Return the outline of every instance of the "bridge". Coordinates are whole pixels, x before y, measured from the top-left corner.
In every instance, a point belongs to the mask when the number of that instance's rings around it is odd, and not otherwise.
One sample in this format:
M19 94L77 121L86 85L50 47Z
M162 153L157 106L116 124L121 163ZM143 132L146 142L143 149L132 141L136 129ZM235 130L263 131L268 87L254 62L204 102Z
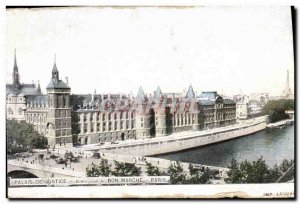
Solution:
M41 164L34 164L28 163L24 161L19 160L8 160L7 163L7 177L16 178L52 178L56 177L60 178L65 177L63 178L70 177L78 177L78 178L82 177L86 177L85 173L83 172L74 171L69 169L65 169L46 166Z

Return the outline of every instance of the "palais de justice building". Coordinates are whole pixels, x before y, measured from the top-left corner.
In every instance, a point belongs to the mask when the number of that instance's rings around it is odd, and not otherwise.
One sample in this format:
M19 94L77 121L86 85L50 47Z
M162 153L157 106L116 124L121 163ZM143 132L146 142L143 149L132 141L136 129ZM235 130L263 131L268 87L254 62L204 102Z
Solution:
M232 100L224 99L216 92L203 92L197 97L191 85L186 94L164 94L159 87L155 90L153 95L146 95L140 86L136 97L123 94L93 94L81 95L71 94L71 88L67 81L62 81L59 77L59 72L55 61L53 66L49 84L46 88L46 94L42 94L39 84L21 84L16 58L15 56L12 78L13 84L6 84L6 115L8 120L26 121L26 122L34 125L35 130L48 139L48 143L52 146L58 146L73 145L71 143L90 144L119 141L131 139L138 139L167 136L171 134L186 131L193 131L220 127L235 124L236 120L236 104Z

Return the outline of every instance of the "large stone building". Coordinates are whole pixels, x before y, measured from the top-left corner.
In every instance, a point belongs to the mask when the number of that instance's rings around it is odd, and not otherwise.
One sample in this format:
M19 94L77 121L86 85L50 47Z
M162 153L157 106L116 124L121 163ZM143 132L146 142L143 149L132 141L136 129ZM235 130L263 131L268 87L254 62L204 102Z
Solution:
M161 137L186 131L192 131L215 128L234 124L236 121L236 104L232 100L224 99L216 92L203 92L197 97L191 85L185 95L175 94L164 94L159 86L153 95L146 96L141 86L136 97L130 95L120 94L94 94L81 95L71 94L71 89L67 81L60 80L56 62L54 62L51 79L47 87L47 94L43 95L39 86L20 84L16 58L13 73L13 84L7 84L7 97L6 99L7 119L12 119L23 120L34 125L36 131L45 136L51 146L58 146L73 145L71 143L90 144L121 141L131 139L142 139L154 137ZM76 140L72 142L72 138Z

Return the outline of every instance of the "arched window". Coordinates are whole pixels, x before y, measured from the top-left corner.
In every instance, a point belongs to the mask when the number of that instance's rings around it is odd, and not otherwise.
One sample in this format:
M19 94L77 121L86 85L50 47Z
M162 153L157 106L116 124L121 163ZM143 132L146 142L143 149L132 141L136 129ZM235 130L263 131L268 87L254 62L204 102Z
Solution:
M113 113L109 113L108 118L108 120L111 120L111 114Z
M105 113L103 113L102 116L102 121L105 121Z

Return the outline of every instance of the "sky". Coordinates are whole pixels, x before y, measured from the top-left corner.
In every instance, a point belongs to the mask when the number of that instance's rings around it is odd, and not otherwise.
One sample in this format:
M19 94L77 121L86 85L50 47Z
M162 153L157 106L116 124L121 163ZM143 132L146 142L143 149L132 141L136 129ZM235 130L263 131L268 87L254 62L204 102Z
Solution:
M5 53L6 83L11 83L15 48L17 52L17 62L19 69L21 83L28 83L40 80L42 91L46 93L45 89L51 78L51 72L56 54L56 63L62 80L67 76L73 93L93 93L95 89L99 93L129 93L136 94L141 85L146 93L152 93L159 86L163 92L183 92L191 84L197 93L204 91L215 91L227 95L267 92L274 96L280 95L285 87L287 69L290 74L290 88L294 89L294 72L292 27L290 7L243 7L181 7L172 8L160 7L97 7L37 9L11 9L6 11Z

